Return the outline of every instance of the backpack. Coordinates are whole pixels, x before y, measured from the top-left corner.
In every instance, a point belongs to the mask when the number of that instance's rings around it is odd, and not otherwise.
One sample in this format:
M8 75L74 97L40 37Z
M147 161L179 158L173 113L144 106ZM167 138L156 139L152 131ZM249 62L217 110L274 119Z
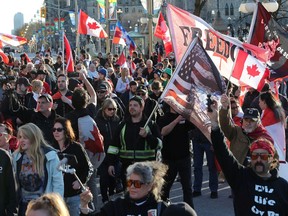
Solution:
M99 130L96 123L92 117L88 115L82 117L78 118L79 141L84 147L88 155L90 160L96 170L99 167L103 161L105 157L104 144L104 139Z

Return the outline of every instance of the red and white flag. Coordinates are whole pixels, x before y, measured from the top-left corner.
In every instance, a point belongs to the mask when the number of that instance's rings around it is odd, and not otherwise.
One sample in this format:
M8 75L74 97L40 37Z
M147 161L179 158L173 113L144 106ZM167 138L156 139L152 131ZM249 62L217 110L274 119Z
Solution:
M168 84L162 94L161 99L171 106L175 111L191 121L195 126L199 128L206 137L210 140L210 119L207 114L207 93L217 97L224 93L224 89L222 77L221 77L219 72L197 38L195 38L188 48L186 52L174 72Z
M79 21L78 30L79 34L84 34L94 36L100 38L107 38L108 36L101 25L94 19L90 17L85 13L81 10L80 9L79 17Z
M6 64L9 64L9 59L7 55L0 49L0 56L2 57L2 61Z
M116 63L117 64L121 66L121 68L127 67L128 69L128 67L125 55L124 56L124 51L122 51L122 52L118 59Z
M233 83L237 85L238 81L232 78L230 79L231 75L231 71L233 67L234 62L236 58L235 48L241 47L247 50L258 58L264 61L268 60L268 52L265 50L254 45L244 43L240 41L235 38L222 34L216 31L207 23L202 19L186 11L176 7L168 3L167 10L167 18L171 35L173 48L175 55L176 61L179 63L191 41L198 36L201 40L204 48L218 69L222 76L226 77L228 79Z
M27 39L19 36L12 35L0 33L0 48L1 48L6 45L15 46L16 46L16 47L24 44L27 43Z
M163 15L160 11L157 24L155 28L154 36L159 38L163 40L164 44L164 47L166 52L166 56L173 51L171 38L169 29L167 25Z
M276 119L274 114L272 110L268 108L262 111L261 120L262 124L266 129L271 137L273 138L274 142L274 146L279 156L279 160L281 161L285 161L286 157L286 151L285 130L285 126L280 122L281 121Z
M66 61L66 68L67 72L74 72L74 65L72 51L68 40L65 34L64 35L64 42L66 51L65 55Z
M235 62L233 71L232 72L232 77L239 81L240 86L241 85L247 85L259 91L261 91L265 83L265 80L269 77L270 73L269 69L263 64L258 60L244 51L239 49L238 50L238 54Z

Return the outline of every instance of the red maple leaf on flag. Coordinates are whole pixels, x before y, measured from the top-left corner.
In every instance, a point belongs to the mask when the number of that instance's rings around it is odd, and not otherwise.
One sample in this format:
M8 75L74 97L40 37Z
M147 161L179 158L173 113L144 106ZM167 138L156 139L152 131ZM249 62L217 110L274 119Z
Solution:
M95 30L98 28L100 28L100 26L98 26L96 22L90 23L90 22L87 24L90 29L94 29Z
M90 151L94 154L96 154L98 152L102 152L104 151L104 147L100 142L99 144L99 140L95 140L88 138L88 139L84 141L85 145L85 148ZM97 125L93 125L93 129L94 130L90 131L92 135L95 138L93 139L97 139L99 132L97 127L95 126Z
M247 66L247 71L250 76L249 78L251 78L252 75L254 77L259 75L260 73L258 70L258 68L256 64L253 64L251 68L251 66Z

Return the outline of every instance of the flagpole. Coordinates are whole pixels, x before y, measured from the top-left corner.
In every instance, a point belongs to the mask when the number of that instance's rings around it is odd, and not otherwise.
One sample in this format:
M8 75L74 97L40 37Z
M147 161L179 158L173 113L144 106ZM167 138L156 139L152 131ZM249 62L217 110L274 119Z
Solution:
M145 129L149 123L155 112L159 106L158 102L157 102L149 117L144 126Z
M75 0L75 20L76 38L75 53L75 64L76 62L76 58L79 54L79 35L80 37L78 29L79 28L78 24L79 26L78 19L79 21L78 10L78 4L77 0Z
M62 54L63 64L62 62L63 70L64 75L65 73L65 66L64 61L65 63L65 59L64 55L65 57L64 53L65 49L64 40L64 29L61 30L62 38Z

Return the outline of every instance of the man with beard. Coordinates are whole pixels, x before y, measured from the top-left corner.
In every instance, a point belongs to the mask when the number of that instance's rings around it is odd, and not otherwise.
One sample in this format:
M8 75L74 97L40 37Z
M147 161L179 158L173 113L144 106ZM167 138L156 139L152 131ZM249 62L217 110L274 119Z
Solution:
M247 161L245 161L247 154L249 154L249 144L254 140L258 139L259 137L263 137L267 139L273 143L273 139L269 136L267 131L262 125L259 111L255 108L247 108L244 112L242 121L241 126L237 126L233 121L230 115L229 97L226 95L221 95L221 102L222 106L219 112L219 122L222 130L225 136L230 142L230 149L236 158L240 163L245 165Z
M265 215L288 215L288 210L287 206L288 202L288 184L286 180L278 176L277 168L279 164L276 154L276 152L272 142L262 137L255 140L250 146L251 162L249 167L245 167L239 163L239 162L228 149L224 141L224 136L220 129L218 121L218 113L217 102L211 105L212 111L207 114L210 116L211 124L211 137L216 157L234 194L234 211L236 216ZM250 121L245 123L244 130L249 132L256 131L250 118ZM244 120L248 114L253 115L253 112L249 110L244 112Z
M129 115L124 121L120 123L115 132L112 143L108 148L107 155L107 160L109 165L108 172L111 176L115 176L115 171L114 164L118 159L122 164L121 177L122 183L126 182L125 172L128 166L135 162L151 160L156 160L156 150L161 147L162 143L160 137L161 137L160 132L155 122L149 122L148 126L144 128L147 118L143 115L144 103L143 99L139 96L135 96L130 99L129 104Z
M58 91L52 96L54 103L54 108L57 114L63 117L68 113L73 110L72 102L72 98L73 92L68 89L68 87L69 79L67 75L61 74L57 76L57 87Z

